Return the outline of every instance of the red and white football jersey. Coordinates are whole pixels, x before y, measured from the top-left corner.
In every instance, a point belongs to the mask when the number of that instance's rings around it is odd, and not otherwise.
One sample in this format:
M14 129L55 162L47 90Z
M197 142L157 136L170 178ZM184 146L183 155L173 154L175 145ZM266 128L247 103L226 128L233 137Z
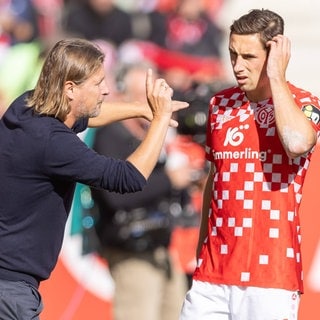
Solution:
M301 238L298 212L302 194L302 187L312 152L293 160L288 158L277 135L272 98L256 103L250 102L239 88L235 87L223 91L213 97L210 104L207 135L206 157L216 168L212 193L211 208L209 214L208 235L203 245L197 267L194 274L194 279L213 283L243 286L253 286L303 291L301 254L300 250ZM315 130L319 132L320 112L319 99L289 83L290 89L296 102L313 124Z

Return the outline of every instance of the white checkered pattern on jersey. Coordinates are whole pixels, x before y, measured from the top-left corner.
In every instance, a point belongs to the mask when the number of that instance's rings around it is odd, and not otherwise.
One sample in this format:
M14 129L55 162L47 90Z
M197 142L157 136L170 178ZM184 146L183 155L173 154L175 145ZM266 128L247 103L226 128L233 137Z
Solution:
M230 88L216 95L212 100L209 118L209 125L212 130L207 132L207 144L206 149L207 159L213 163L216 169L213 179L213 197L209 214L209 232L200 255L194 275L194 279L216 283L268 287L280 287L295 291L298 287L302 292L302 270L300 252L301 237L298 210L301 200L302 186L310 158L310 153L292 160L288 158L276 133L275 117L271 99L251 104L238 88ZM314 99L307 93L289 85L301 110L304 104L299 102L307 95L311 104L319 111L319 100Z

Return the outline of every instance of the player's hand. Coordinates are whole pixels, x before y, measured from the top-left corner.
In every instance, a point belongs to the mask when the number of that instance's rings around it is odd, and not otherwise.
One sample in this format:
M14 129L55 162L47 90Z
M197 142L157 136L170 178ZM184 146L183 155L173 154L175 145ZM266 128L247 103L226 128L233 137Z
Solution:
M174 127L178 127L178 122L172 118L172 113L185 108L188 107L188 103L180 101L172 100L173 93L173 89L169 86L165 80L160 78L155 80L153 79L152 70L153 69L149 69L147 73L146 82L146 93L147 99L152 115L149 116L152 117L148 120L151 120L157 117L170 116L170 126Z
M291 45L290 40L286 37L282 35L276 35L272 40L267 42L267 45L269 49L269 52L267 64L267 72L269 79L280 79L285 80L285 75L288 64L290 59L291 53Z

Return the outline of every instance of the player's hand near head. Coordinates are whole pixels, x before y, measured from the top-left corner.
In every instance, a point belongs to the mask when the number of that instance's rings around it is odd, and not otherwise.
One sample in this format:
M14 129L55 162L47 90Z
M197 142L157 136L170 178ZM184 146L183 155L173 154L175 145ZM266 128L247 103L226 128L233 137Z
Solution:
M267 47L268 45L269 51L267 65L267 72L269 79L278 79L285 81L286 77L286 70L290 59L291 53L291 45L290 40L286 37L282 35L277 35L271 40L267 42Z

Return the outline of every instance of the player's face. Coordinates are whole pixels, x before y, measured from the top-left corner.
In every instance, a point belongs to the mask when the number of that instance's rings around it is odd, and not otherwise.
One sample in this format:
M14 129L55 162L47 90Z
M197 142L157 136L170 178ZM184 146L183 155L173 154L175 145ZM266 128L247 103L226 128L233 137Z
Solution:
M230 57L234 75L239 87L246 92L247 97L252 101L259 101L268 98L270 95L270 91L269 82L266 71L267 51L263 46L261 42L258 34L243 35L231 34L229 41L229 47Z
M76 118L87 117L95 117L99 115L101 109L101 105L104 100L105 96L109 94L109 90L106 84L105 79L105 75L103 65L93 75L80 85L76 86L75 90L77 90L76 99Z

